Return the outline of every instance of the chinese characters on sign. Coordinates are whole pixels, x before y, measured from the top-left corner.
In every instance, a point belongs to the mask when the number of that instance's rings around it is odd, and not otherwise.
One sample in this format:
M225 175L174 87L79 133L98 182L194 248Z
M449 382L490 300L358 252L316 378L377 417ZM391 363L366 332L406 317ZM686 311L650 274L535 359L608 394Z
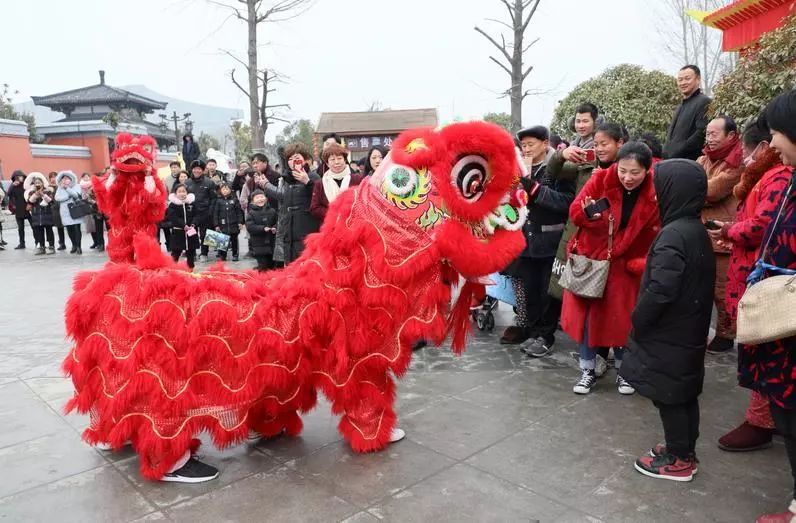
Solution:
M398 135L390 135L388 136L348 136L344 137L346 147L353 152L367 151L374 146L382 146L389 149L397 136Z

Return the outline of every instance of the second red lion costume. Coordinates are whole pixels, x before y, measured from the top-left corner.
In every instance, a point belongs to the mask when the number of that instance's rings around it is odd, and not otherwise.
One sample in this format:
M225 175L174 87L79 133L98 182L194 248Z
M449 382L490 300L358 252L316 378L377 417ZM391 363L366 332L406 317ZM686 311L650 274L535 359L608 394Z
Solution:
M308 237L306 250L299 259L282 271L237 273L218 268L196 275L161 253L152 233L135 238L136 264L108 264L103 270L78 274L66 311L67 333L76 341L63 366L74 382L75 395L66 408L91 414L92 421L83 438L92 443L108 442L117 448L129 440L141 458L141 471L147 478L158 479L192 446L198 433L206 429L217 446L225 447L245 440L251 429L267 437L284 431L297 436L303 427L299 414L314 408L320 389L341 417L339 429L355 451L364 452L385 448L395 423L393 378L405 374L415 341L425 338L439 345L451 331L456 352L462 351L469 323L469 283L451 312L451 291L461 276L474 279L505 267L523 249L524 193L514 193L519 171L512 138L496 125L474 122L404 132L369 183L344 192L332 205L320 233Z
M147 234L154 238L157 231L157 223L162 220L165 212L166 189L162 181L157 177L155 168L156 142L151 136L135 136L125 133L120 133L115 140L115 148L111 157L111 170L103 176L93 179L93 186L99 209L108 216L109 229L107 250L110 260L114 262L133 262L135 258L133 246L133 237L140 232Z

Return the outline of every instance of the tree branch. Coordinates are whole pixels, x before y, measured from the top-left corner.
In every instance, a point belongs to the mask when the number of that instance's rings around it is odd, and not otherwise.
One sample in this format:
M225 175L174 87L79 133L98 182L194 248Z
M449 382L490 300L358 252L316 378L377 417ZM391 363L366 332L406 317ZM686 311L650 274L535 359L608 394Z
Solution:
M285 107L289 108L292 106L289 104L277 104L273 105L268 105L264 107L267 109L268 109L280 107Z
M269 22L283 22L298 17L312 7L313 0L280 0L262 14L257 16L256 23ZM296 10L296 12L287 15L286 13ZM276 16L281 14L286 16Z
M502 46L488 34L478 27L477 26L473 28L481 34L491 42L495 47L499 49L509 62L511 62L511 57L508 52L505 46Z
M531 9L531 10L526 19L523 23L521 30L522 33L524 33L526 29L538 8L541 0L535 0L535 3Z
M509 13L512 24L516 24L517 23L516 18L516 14L513 8L510 3L506 0L501 0L501 1L506 7ZM512 29L513 31L513 26Z
M525 80L530 73L534 68L534 66L533 65L529 65L527 69L522 73L522 80Z
M219 1L213 0L206 0L209 4L228 9L232 10L234 15L241 20L246 21L246 17L242 16L239 9Z
M248 70L249 69L248 64L244 62L240 59L238 58L229 51L224 49L220 49L218 50L226 54L242 65Z
M522 55L536 43L540 40L540 37L538 37L532 41L522 50Z
M246 96L251 101L251 97L249 93L238 83L234 77L234 73L235 71L233 68L230 73L231 79L234 85L240 89Z
M511 70L493 56L489 56L490 60L491 60L501 67L509 76L513 76Z
M502 21L496 19L488 18L485 20L488 21L503 25L511 31L515 30L512 26Z

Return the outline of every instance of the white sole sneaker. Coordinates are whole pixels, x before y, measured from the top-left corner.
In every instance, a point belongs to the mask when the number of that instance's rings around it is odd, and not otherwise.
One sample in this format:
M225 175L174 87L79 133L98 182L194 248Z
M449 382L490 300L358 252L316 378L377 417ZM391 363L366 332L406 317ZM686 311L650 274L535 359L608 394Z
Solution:
M639 464L634 463L634 467L637 471L646 476L656 479L661 479L678 482L690 482L694 480L693 472L691 476L678 477L659 475L654 474L646 470L638 465Z
M405 438L406 434L406 432L402 429L396 427L395 429L394 427L390 436L389 443L395 443Z
M94 449L104 452L109 452L113 451L113 448L110 443L102 442L94 445L93 446ZM129 440L124 443L123 447L131 445L131 440L130 442Z

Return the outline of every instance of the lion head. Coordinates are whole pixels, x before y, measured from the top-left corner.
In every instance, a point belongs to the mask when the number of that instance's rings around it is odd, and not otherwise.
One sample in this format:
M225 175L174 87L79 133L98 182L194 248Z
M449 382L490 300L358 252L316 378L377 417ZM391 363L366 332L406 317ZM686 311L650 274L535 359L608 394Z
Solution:
M156 141L150 136L146 135L136 136L126 133L119 133L116 138L114 150L111 157L112 166L118 172L130 174L145 174L154 171L156 152Z
M440 255L460 274L468 278L479 277L501 270L517 256L525 244L521 229L526 217L527 194L517 188L521 173L512 137L498 126L484 122L454 123L438 130L426 128L406 131L397 138L390 153L374 174L370 183L388 205L394 208L407 229L420 229L426 233Z

